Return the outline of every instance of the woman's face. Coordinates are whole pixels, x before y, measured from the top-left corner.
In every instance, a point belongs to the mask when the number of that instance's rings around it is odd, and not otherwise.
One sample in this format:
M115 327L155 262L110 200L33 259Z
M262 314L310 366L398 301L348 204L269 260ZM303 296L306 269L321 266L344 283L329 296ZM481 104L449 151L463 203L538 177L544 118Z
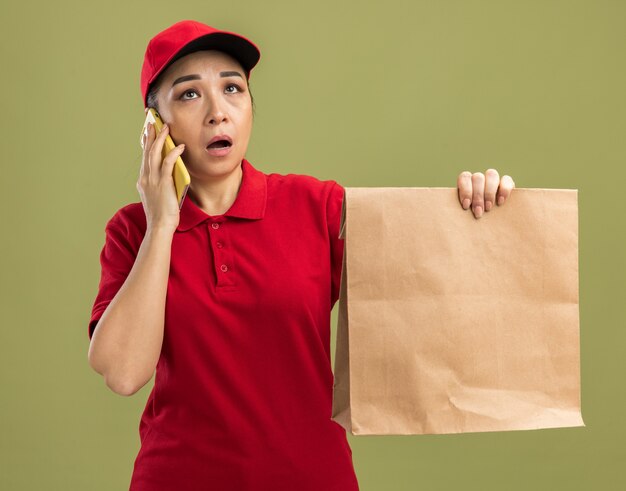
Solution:
M157 95L159 112L163 121L169 125L171 137L176 144L186 143L182 158L192 178L201 179L209 177L217 177L229 174L239 166L246 153L252 127L252 103L244 71L241 66L235 59L220 51L207 50L191 53L176 61L164 72ZM232 139L232 144L225 155L218 155L226 151L208 148L210 140L219 135L227 135Z

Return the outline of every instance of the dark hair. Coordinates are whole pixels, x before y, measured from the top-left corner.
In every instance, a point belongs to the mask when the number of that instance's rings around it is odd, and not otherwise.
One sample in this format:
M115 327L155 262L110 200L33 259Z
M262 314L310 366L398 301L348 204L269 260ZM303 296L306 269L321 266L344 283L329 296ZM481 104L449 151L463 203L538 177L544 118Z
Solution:
M150 84L146 98L147 107L152 108L159 112L157 97L157 93L160 88L163 75L165 72L167 67L162 70L158 77ZM251 98L253 118L255 114L255 105L254 100L249 84L249 74L244 71L246 78L247 87Z

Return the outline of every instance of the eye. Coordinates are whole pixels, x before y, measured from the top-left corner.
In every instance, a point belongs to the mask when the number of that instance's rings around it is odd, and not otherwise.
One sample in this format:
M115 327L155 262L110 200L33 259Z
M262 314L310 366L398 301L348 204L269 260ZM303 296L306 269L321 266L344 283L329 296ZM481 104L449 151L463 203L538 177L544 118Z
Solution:
M236 88L238 92L241 92L241 88L238 85L234 84L229 84L227 87L227 89L232 88ZM228 93L236 93L232 91L231 91Z
M188 89L190 90L187 90L181 94L180 99L189 100L183 96L187 95L185 94L191 93L195 93L197 92L193 89Z

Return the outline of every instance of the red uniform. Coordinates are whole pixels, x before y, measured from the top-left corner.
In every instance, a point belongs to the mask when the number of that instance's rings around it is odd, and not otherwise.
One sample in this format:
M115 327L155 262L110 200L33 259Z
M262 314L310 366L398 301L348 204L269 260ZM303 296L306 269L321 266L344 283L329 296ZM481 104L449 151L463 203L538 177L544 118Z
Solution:
M180 223L173 236L165 313L164 338L154 384L139 425L141 448L136 458L130 491L350 491L359 490L345 430L331 419L333 377L330 360L330 311L338 298L344 242L338 237L344 189L333 180L322 181L307 175L264 174L244 159L242 163L243 179L236 200L226 214L210 217L187 197L181 210ZM102 275L89 326L90 338L94 326L127 277L146 232L146 221L142 203L132 203L118 210L106 225L106 240L100 256Z

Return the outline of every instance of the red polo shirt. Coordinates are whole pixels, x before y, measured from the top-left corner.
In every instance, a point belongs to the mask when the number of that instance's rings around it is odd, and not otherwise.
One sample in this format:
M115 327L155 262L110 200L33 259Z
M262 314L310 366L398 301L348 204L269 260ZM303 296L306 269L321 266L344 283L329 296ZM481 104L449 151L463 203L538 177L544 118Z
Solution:
M236 200L226 214L210 217L187 196L173 240L165 312L164 339L154 384L139 425L141 447L134 464L130 491L222 491L348 491L359 490L345 430L331 419L333 377L330 360L330 311L338 298L344 242L338 236L344 189L333 180L321 181L308 175L264 173L242 160L243 179ZM146 230L145 216L141 202L123 207L107 222L105 243L100 256L102 275L89 326L89 334L129 274Z

